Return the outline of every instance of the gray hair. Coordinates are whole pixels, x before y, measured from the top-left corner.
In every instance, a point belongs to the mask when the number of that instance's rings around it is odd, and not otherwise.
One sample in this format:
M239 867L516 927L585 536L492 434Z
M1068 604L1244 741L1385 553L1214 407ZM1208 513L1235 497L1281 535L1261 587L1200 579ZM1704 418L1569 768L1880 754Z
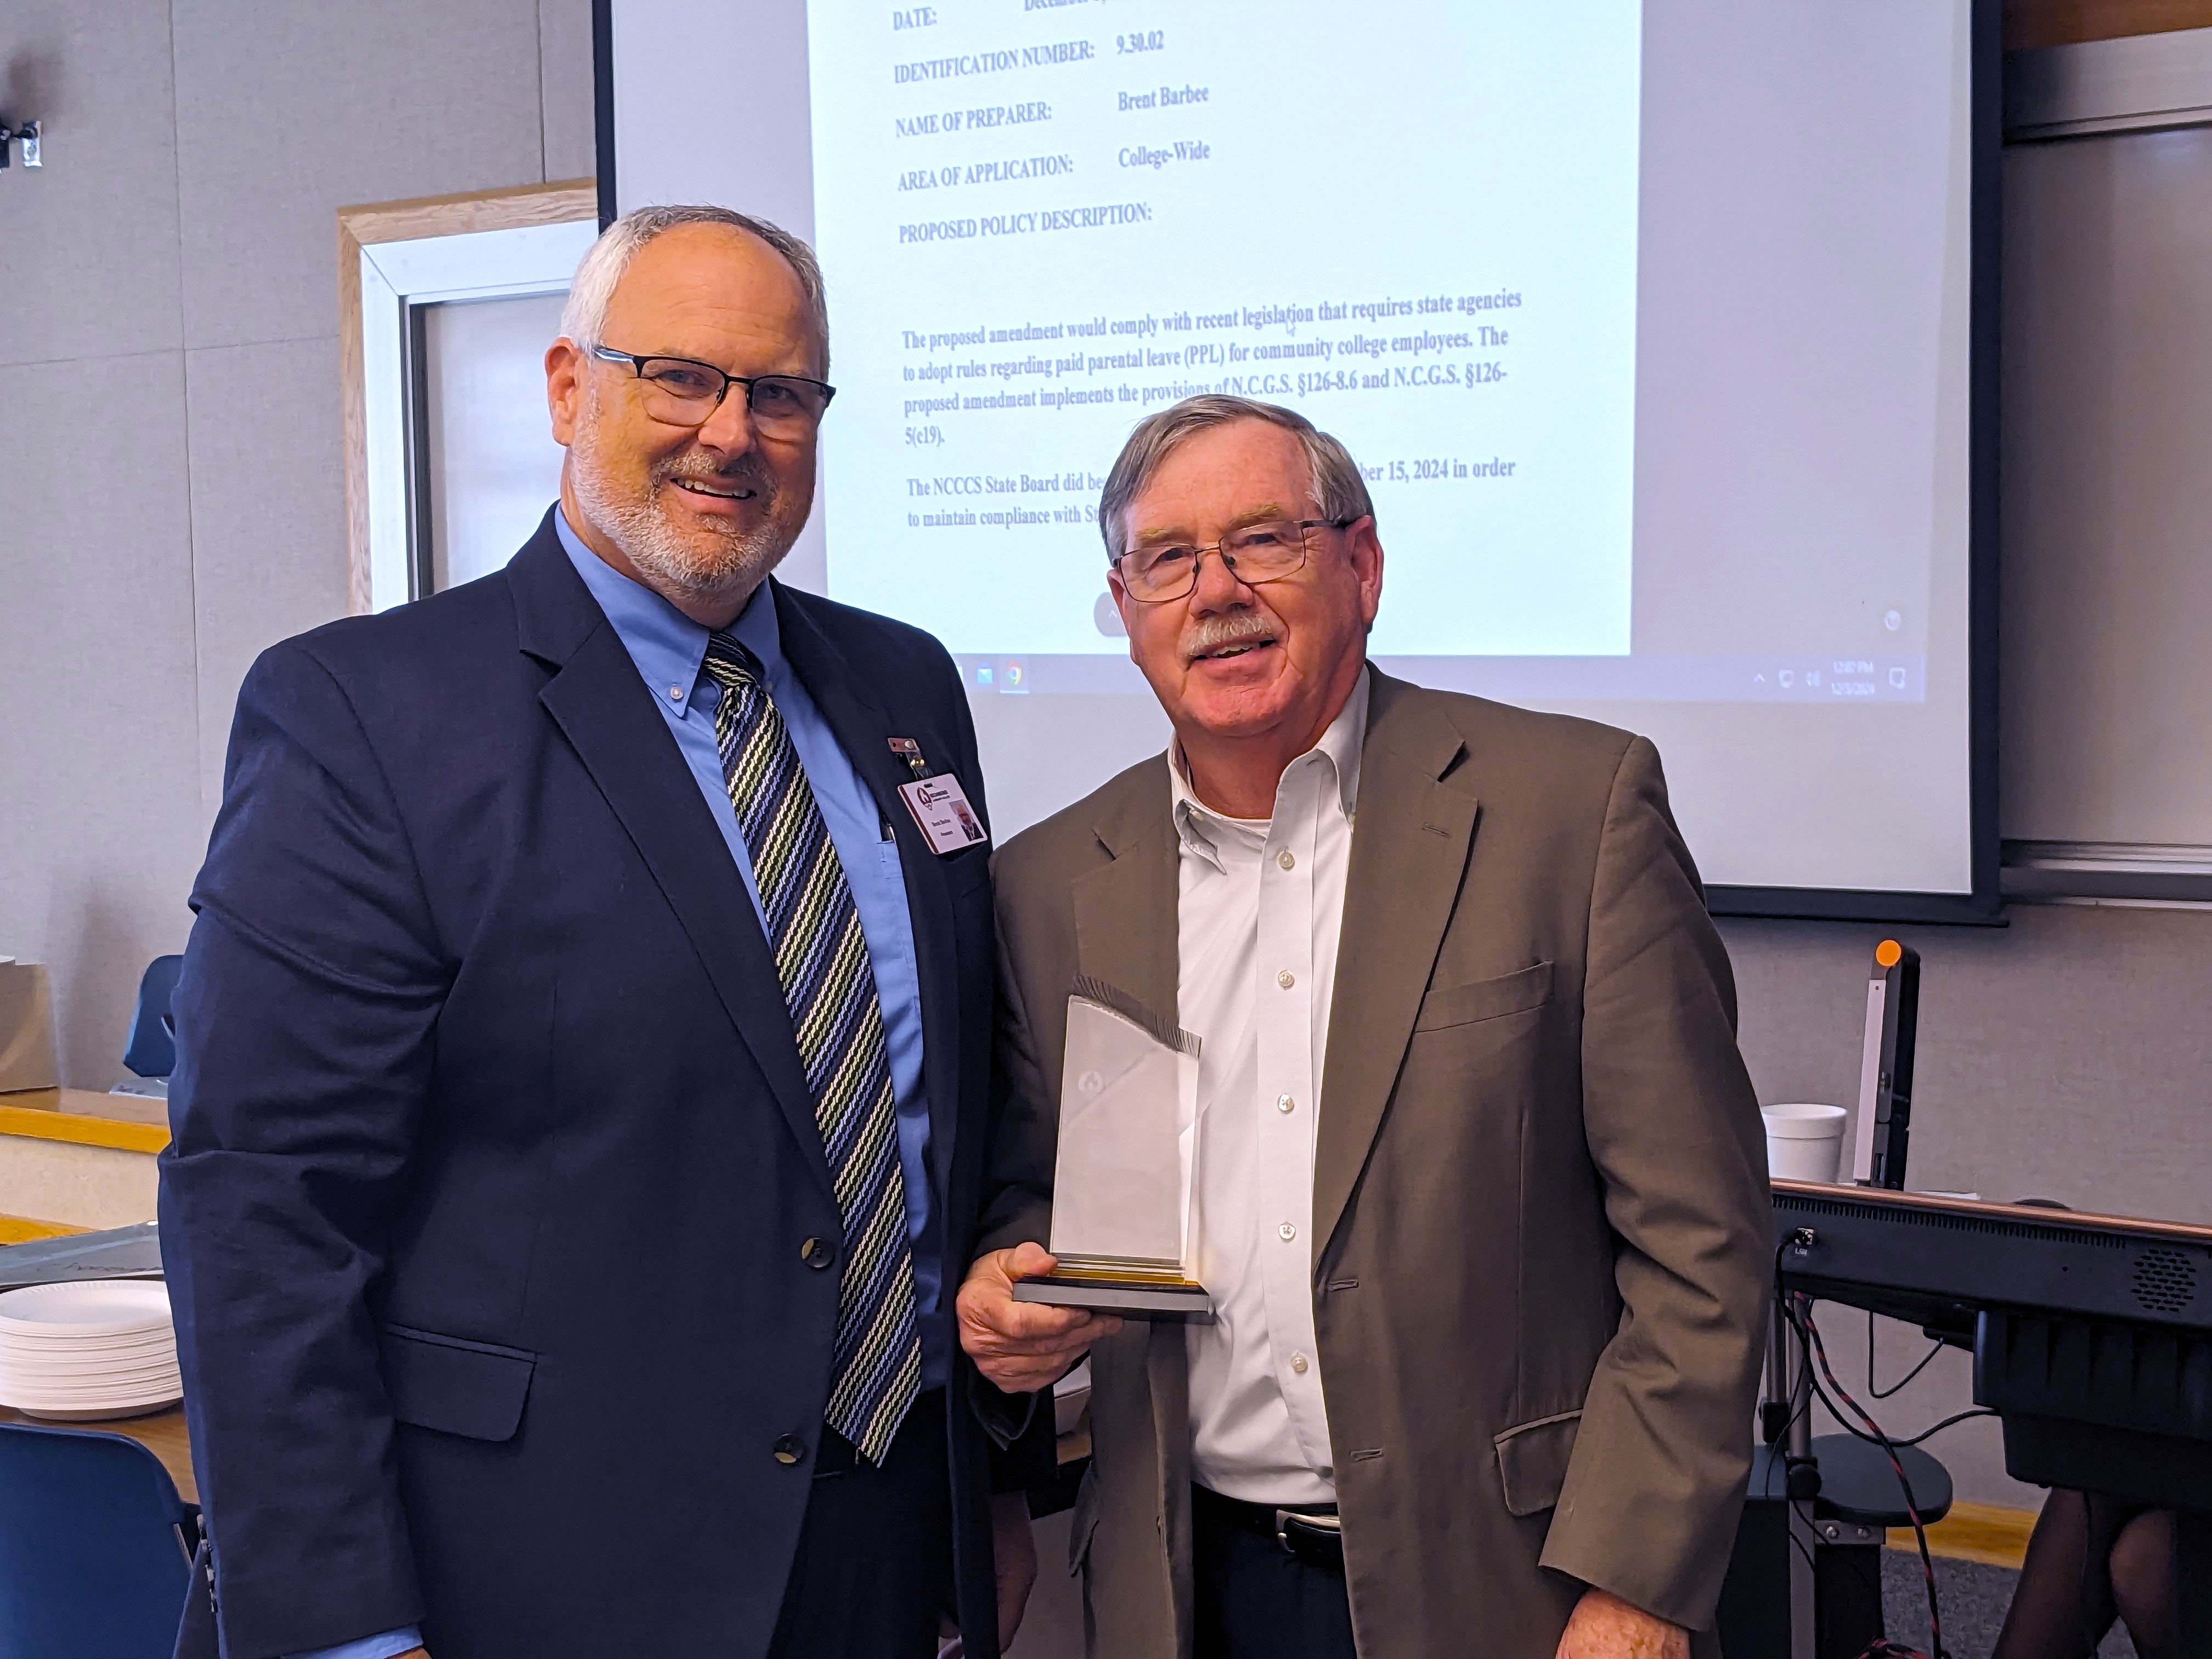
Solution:
M767 244L790 265L810 306L821 343L823 372L827 372L829 331L824 285L817 257L805 241L769 222L721 207L702 205L658 205L634 209L605 229L581 259L573 279L561 322L562 333L581 347L599 344L605 316L618 283L640 250L659 236L680 226L696 224L718 225L748 234Z
M1200 432L1244 419L1259 419L1291 433L1298 441L1310 467L1312 491L1322 518L1346 520L1373 514L1372 503L1361 471L1342 443L1292 410L1237 396L1205 394L1188 398L1144 419L1133 429L1105 482L1098 511L1098 522L1110 563L1126 551L1124 516L1130 503L1176 448Z

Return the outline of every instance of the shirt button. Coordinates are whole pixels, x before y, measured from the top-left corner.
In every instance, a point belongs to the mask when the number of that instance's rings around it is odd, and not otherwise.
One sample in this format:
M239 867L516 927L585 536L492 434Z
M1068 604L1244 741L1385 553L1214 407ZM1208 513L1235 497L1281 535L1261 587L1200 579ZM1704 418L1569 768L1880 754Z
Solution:
M1290 971L1286 969L1279 972L1277 976L1277 982L1281 988L1287 989L1291 988L1295 983L1295 975Z
M1309 1360L1304 1353L1293 1354L1291 1364L1292 1370L1296 1373L1302 1375L1305 1373L1309 1368Z
M1295 1224L1286 1222L1278 1227L1279 1237L1285 1243L1295 1239L1297 1231Z
M820 1237L808 1237L803 1243L801 1248L801 1260L810 1267L819 1270L830 1266L835 1256L835 1250Z
M1279 1095L1276 1103L1279 1111L1286 1114L1294 1110L1295 1103L1293 1097L1287 1094Z
M787 1434L778 1437L774 1443L772 1450L775 1462L787 1467L795 1465L801 1462L806 1453L804 1443L796 1436Z
M1294 867L1296 861L1292 854L1285 848L1279 853L1277 861L1280 868L1287 872Z
M667 694L672 701L681 702L684 696L684 689L680 684L672 684L667 689Z

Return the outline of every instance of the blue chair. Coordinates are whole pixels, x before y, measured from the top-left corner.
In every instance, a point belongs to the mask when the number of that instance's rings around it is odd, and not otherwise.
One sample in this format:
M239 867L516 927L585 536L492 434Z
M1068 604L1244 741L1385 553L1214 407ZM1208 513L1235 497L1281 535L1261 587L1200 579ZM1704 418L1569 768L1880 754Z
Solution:
M51 1659L170 1659L185 1604L191 1551L198 1543L198 1510L182 1501L167 1472L152 1452L133 1439L111 1433L0 1423L0 1655Z
M143 975L137 1006L123 1058L127 1070L142 1078L167 1079L175 1067L172 1001L184 958L179 954L155 957Z

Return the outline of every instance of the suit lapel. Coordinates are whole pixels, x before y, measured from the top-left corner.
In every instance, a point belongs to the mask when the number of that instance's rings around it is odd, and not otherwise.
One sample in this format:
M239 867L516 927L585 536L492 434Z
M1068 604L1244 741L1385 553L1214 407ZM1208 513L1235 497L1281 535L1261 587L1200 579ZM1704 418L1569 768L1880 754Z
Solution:
M865 681L805 609L804 601L781 583L772 583L783 651L891 828L897 843L909 911L921 1004L924 1046L922 1082L931 1124L931 1170L940 1199L948 1190L959 1115L959 988L955 918L943 860L930 848L896 791L912 775L888 747L890 736L915 736L910 719L901 725L861 689ZM951 755L932 751L924 755L933 769L944 770Z
M766 939L731 854L627 650L576 574L548 527L509 566L522 648L556 668L539 696L629 835L691 942L714 988L778 1102L807 1164L830 1190L827 1164L789 1013Z
M1171 816L1171 793L1164 757L1133 769L1112 786L1094 821L1094 834L1111 860L1075 878L1072 886L1079 974L1104 981L1134 997L1146 1010L1179 1021L1179 846ZM1178 1323L1158 1322L1144 1333L1142 1375L1155 1460L1153 1500L1162 1523L1180 1651L1188 1652L1193 1603L1190 1578L1188 1353L1183 1328ZM1046 988L1061 999L1032 1018L1063 1022L1066 988ZM1064 1054L1064 1027L1054 1031L1047 1053Z
M1076 878L1073 884L1079 971L1127 992L1148 1010L1169 1018L1178 1018L1177 845L1170 816L1170 792L1164 759L1127 774L1129 783L1103 803L1093 830L1112 860Z
M1378 1130L1468 864L1479 803L1457 766L1465 744L1436 701L1376 672L1373 679L1369 726L1362 751L1356 826L1350 859L1316 1151L1313 1235L1317 1264L1336 1230Z

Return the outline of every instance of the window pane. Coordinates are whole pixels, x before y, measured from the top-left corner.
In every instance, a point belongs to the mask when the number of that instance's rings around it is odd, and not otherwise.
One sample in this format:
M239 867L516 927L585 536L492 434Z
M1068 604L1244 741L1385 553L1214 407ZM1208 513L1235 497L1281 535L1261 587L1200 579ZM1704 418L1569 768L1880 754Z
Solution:
M556 294L440 304L424 308L423 325L433 587L442 591L501 568L532 532L557 493L563 450L551 438L544 393L544 353L557 334L565 295Z

